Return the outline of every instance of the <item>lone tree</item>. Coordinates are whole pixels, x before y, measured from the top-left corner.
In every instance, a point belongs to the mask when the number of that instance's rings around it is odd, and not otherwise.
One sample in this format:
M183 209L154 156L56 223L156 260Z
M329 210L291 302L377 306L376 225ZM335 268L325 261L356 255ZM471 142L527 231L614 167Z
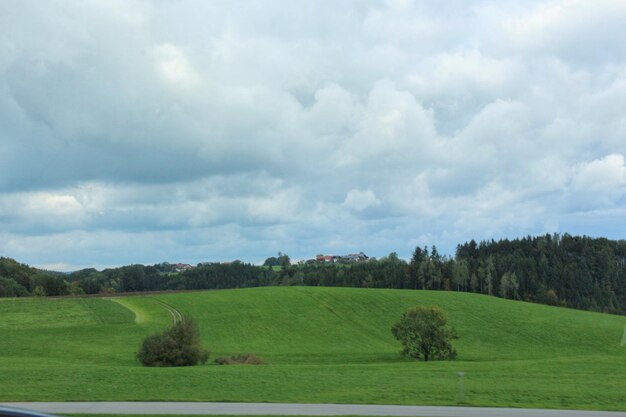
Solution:
M171 366L192 366L198 363L205 363L208 359L209 353L200 343L198 327L193 319L184 316L182 319L176 322L169 328L162 332L148 336L144 340L137 355L138 360L145 366L158 366L162 367Z
M422 356L425 362L431 359L454 359L456 356L456 352L451 345L450 341L458 338L455 331L447 323L447 317L444 311L437 306L423 307L425 306L418 306L405 312L402 316L399 322L395 323L391 329L394 337L404 345L403 354L419 360Z

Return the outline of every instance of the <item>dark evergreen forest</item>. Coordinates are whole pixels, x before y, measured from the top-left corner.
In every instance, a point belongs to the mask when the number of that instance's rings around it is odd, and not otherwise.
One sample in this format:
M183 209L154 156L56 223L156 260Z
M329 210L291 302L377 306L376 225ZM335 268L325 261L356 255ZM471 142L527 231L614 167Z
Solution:
M35 269L6 258L0 258L0 296L6 297L71 295L147 291L239 288L278 285L332 286L459 291L480 293L505 298L618 314L626 314L626 241L555 234L521 239L477 242L471 241L458 246L454 257L440 255L435 247L416 248L409 263L403 260L394 253L380 259L355 263L325 263L309 262L293 265L283 261L280 267L257 266L240 262L200 264L195 268L175 273L171 264L165 263L150 266L134 265L102 270L86 269L69 274L54 273Z

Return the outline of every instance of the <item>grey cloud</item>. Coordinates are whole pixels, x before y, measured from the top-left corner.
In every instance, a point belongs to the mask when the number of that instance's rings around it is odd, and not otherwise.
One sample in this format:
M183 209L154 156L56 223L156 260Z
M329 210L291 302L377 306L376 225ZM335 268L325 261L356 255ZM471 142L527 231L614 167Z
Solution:
M361 248L379 256L394 249L407 256L416 244L436 244L450 253L458 241L554 231L565 226L597 235L610 232L608 222L589 220L585 213L623 221L624 185L621 176L625 147L626 67L623 46L623 2L616 0L566 7L560 1L495 1L274 2L190 2L17 2L0 4L0 228L4 232L0 252L35 263L104 264L170 259L243 258L256 261L281 249L298 258L324 251L342 252Z

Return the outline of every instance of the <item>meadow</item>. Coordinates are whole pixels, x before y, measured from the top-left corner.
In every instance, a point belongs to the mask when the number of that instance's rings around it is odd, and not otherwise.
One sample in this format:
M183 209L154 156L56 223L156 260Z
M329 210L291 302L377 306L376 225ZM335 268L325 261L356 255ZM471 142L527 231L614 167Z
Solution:
M475 294L429 291L302 287L266 287L262 288L106 298L0 299L0 401L125 400L304 402L498 406L616 410L626 410L626 346L622 343L626 322L624 317L512 301ZM400 345L393 338L389 328L407 308L417 305L441 305L461 338L456 343L458 360L437 362L416 362L399 357ZM203 341L212 352L209 364L183 368L144 368L134 357L142 338L172 323L172 308L197 319ZM221 366L211 363L217 356L254 352L268 364L256 366ZM465 373L463 402L459 397L459 376L458 371Z

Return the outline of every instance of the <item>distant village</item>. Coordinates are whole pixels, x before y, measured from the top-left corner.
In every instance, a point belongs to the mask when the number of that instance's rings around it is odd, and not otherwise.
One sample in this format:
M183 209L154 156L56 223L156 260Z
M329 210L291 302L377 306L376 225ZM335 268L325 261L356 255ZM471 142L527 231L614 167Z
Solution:
M327 255L321 254L317 255L313 258L305 260L301 260L296 263L299 265L328 264L343 264L358 263L376 261L376 258L372 257L368 257L364 252L342 255ZM170 264L166 263L160 265L167 265L171 272L175 272L178 273L187 271L205 265L212 264L209 262L204 262L194 265L183 263ZM227 265L242 261L239 260L228 262L223 262L220 264Z
M314 259L310 259L297 262L300 264L331 263L357 263L362 262L375 261L377 258L371 258L362 252L354 254L340 255L325 255L321 254L317 255Z

